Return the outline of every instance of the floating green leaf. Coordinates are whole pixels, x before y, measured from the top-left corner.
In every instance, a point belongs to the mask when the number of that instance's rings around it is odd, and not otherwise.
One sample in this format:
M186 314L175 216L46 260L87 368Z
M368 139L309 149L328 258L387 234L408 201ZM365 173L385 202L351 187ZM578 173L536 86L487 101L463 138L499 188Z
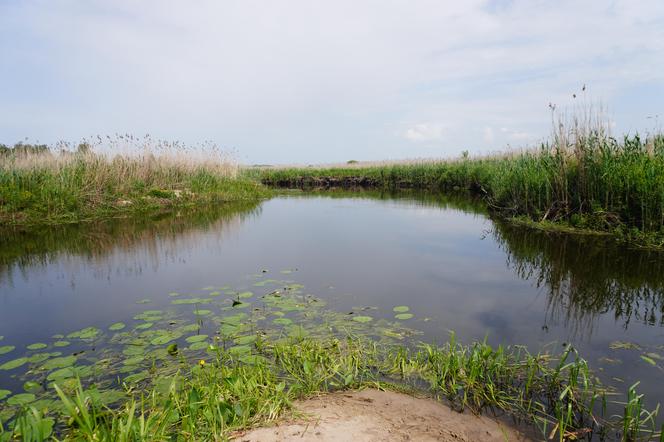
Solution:
M140 382L148 378L149 376L149 372L147 371L140 371L142 372L135 373L124 378L124 381L130 383L135 383Z
M171 301L172 304L177 305L184 305L203 304L207 304L211 302L212 302L212 300L208 298L193 298L189 299L179 299Z
M34 401L37 397L31 393L20 393L22 394L17 394L11 397L6 401L8 405L17 406L22 406Z
M58 352L54 352L52 353L37 353L33 354L28 358L28 362L33 363L39 363L44 361L52 357L57 357L62 355L62 353Z
M291 319L287 318L278 318L271 321L275 324L285 326L290 325L294 322Z
M354 321L362 323L366 323L372 321L373 319L372 317L368 316L358 315L360 316L354 316L353 319Z
M37 382L31 381L26 381L23 385L23 387L24 391L29 392L33 392L37 391L41 389L41 385Z
M395 315L395 318L399 320L405 320L413 318L414 315L410 313L402 313Z
M0 401L11 394L11 391L10 390L6 390L0 389Z
M193 351L207 349L209 345L207 342L203 341L199 342L196 342L192 343L189 347L190 350L195 350Z
M77 338L85 340L95 339L101 332L98 328L94 327L88 327L69 334L68 333L67 338Z
M124 329L126 326L127 325L122 322L117 322L108 327L110 331L118 331Z
M181 333L173 331L169 332L163 332L149 342L153 345L163 345L168 343L181 337Z
M10 352L14 350L16 346L12 346L8 345L6 346L0 346L0 355L2 355Z
M212 312L213 311L202 309L198 310L195 310L194 313L195 315L200 316L206 316L211 314Z
M254 335L248 335L246 336L242 336L235 339L234 338L234 343L238 345L245 345L250 344L256 341L258 336Z
M70 342L65 340L60 340L53 343L54 347L65 347L70 345Z
M152 322L146 322L144 323L139 325L134 328L137 330L145 330L150 328L155 324Z
M633 343L620 341L615 341L611 343L610 343L609 347L614 350L619 349L630 349L639 350L640 348L638 345Z
M127 359L123 361L124 366L125 365L137 365L144 361L144 356L142 355L137 355L135 356ZM176 347L176 352L177 350L177 345Z
M244 299L252 297L254 295L253 292L249 291L245 291L238 294L238 297Z
M190 343L194 343L203 341L207 340L208 336L209 335L202 334L201 335L197 335L191 336L185 339L186 342Z
M47 380L52 381L67 379L75 377L77 375L77 371L72 367L65 367L54 371L47 376Z
M58 357L48 360L43 366L44 369L49 370L61 368L65 368L74 365L77 360L76 356L71 355L71 356Z
M404 313L409 311L411 309L407 306L397 306L393 308L393 311L397 313Z
M19 367L23 365L28 362L28 358L24 357L22 357L7 362L1 365L0 366L0 370L11 370Z
M641 359L650 364L654 366L656 366L657 365L655 360L645 355L641 355Z

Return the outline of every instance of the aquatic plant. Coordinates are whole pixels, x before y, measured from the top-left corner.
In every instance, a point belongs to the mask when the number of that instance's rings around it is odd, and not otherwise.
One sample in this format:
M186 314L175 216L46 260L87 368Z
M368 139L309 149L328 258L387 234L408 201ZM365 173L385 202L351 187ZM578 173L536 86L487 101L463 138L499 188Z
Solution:
M210 144L192 148L178 143L169 143L153 140L149 137L142 138L121 135L80 144L77 151L65 144L43 149L21 144L5 149L0 156L0 220L3 224L52 223L72 222L113 215L119 212L142 212L167 207L198 203L258 199L269 194L264 188L253 181L238 178L238 166L232 157Z
M328 188L338 186L346 187L415 188L449 191L462 190L481 196L492 211L504 217L519 217L538 222L547 221L579 229L611 232L623 240L660 247L664 244L664 135L657 134L646 137L631 135L617 139L610 136L607 123L589 111L556 122L551 140L536 148L473 158L466 155L458 159L436 160L419 160L316 167L266 167L245 170L245 174L272 186Z

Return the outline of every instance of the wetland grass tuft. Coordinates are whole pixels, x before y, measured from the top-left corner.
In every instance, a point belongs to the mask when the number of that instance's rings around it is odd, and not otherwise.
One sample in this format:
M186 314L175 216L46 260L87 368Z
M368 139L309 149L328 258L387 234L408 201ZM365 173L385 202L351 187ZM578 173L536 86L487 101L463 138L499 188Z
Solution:
M588 111L564 121L557 121L552 139L538 148L491 156L473 158L465 155L455 160L422 160L391 163L364 163L324 167L279 167L250 169L244 173L261 180L264 184L282 187L342 187L418 188L443 191L464 190L482 196L490 208L501 216L585 230L611 232L621 239L639 244L664 247L664 135L611 137L606 123Z
M63 440L97 440L132 441L163 440L226 440L239 430L266 424L291 412L294 400L322 392L369 387L409 390L427 385L433 395L444 397L452 406L460 410L467 408L477 413L487 410L505 412L528 423L534 423L545 437L562 440L611 435L627 441L656 436L655 419L658 410L647 412L634 386L630 388L622 416L604 417L604 405L608 394L589 371L587 363L571 347L558 357L546 354L530 355L522 347L494 348L483 342L467 346L459 344L453 336L443 347L423 344L416 349L381 345L374 341L350 337L339 339L292 338L273 342L260 339L253 345L261 354L249 363L242 362L234 352L218 348L205 360L186 363L186 369L155 379L149 390L126 386L125 399L111 408L99 400L101 393L92 386L85 388L79 383L67 390L54 386L60 399L59 413L45 413L35 407L26 406L0 440L41 440L56 431Z
M121 213L162 210L169 207L216 202L259 199L268 195L266 189L252 181L238 177L238 166L232 158L209 146L204 150L190 149L177 143L167 143L119 136L116 140L100 141L98 148L104 153L96 153L89 144L80 144L77 150L67 150L60 146L54 147L18 144L11 148L0 145L0 223L8 225L62 223L75 222L111 216Z

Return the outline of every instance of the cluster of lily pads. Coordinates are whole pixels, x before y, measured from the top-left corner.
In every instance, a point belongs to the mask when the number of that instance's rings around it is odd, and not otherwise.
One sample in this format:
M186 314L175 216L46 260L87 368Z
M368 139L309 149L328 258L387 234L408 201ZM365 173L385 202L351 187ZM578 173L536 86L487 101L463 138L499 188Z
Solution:
M197 291L197 296L173 292L162 295L171 306L167 308L142 310L129 321L111 323L104 326L90 326L27 345L23 354L13 345L0 345L0 423L12 420L23 407L30 406L45 413L62 411L62 404L56 394L55 385L67 392L73 392L79 383L93 391L97 400L109 406L121 400L127 392L153 388L194 363L203 363L221 349L241 363L254 364L263 358L260 351L261 342L274 342L291 337L365 336L383 343L397 342L419 334L403 322L414 317L407 306L394 306L394 319L369 316L368 308L357 308L345 313L329 310L323 300L305 292L304 286L289 280L264 279L262 274L256 274L252 289L237 290L227 286L209 286ZM151 304L151 299L140 299L137 305ZM293 271L282 271L286 275Z

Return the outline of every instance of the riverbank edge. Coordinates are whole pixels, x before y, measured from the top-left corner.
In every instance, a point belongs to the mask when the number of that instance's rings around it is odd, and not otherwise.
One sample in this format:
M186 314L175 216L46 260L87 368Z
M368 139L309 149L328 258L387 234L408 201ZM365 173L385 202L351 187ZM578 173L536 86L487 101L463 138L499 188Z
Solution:
M292 189L324 191L334 189L388 190L392 191L405 190L418 190L434 192L462 194L482 200L490 215L516 225L547 232L609 237L618 243L631 248L664 252L664 233L654 232L646 232L638 228L621 224L609 225L604 229L597 228L595 224L602 224L602 220L596 220L593 214L574 213L571 218L577 223L573 226L568 219L535 219L523 214L514 214L513 211L505 210L492 204L486 190L479 186L469 186L465 188L455 185L442 187L421 182L405 181L384 181L373 176L374 170L367 176L357 172L363 168L351 169L261 169L244 172L269 188L282 189ZM594 227L578 227L591 224ZM404 166L414 168L419 166Z
M93 205L83 205L82 209L77 211L49 213L45 210L29 210L14 212L0 212L0 228L19 229L87 223L140 215L147 216L184 209L193 209L214 204L225 204L239 202L251 202L269 199L273 196L273 192L270 188L250 179L234 178L226 179L222 189L217 188L195 192L165 189L152 190L139 193L103 195L104 202Z

